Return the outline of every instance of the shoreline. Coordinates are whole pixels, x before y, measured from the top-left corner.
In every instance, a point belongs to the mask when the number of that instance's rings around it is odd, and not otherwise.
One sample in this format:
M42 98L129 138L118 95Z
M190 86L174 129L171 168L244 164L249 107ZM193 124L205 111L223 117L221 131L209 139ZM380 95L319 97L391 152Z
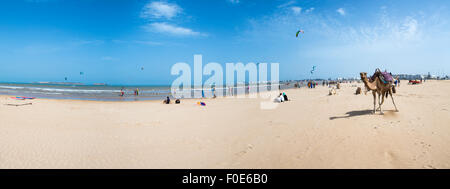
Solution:
M52 96L54 90L58 91L63 90L77 90L77 89L67 88L62 89L56 88L48 89L51 91L48 93L39 93L34 95L28 91L28 92L19 90L14 92L7 91L14 94L9 94L0 92L0 96L26 96L35 97L41 99L69 100L78 100L93 101L108 102L117 101L121 102L126 101L153 101L164 100L167 95L174 99L170 91L166 93L162 91L169 89L159 90L146 90L145 94L141 94L136 97L132 92L134 88L126 88L125 93L127 94L123 97L119 97L119 90L116 86L112 86L117 88L108 89L100 88L97 89L93 88L89 88L89 92L90 91L105 91L112 90L107 93L103 93L100 95L94 94L65 94L61 96ZM287 82L280 85L284 86L278 91L282 91L291 89L295 89L308 88L303 85L299 88L295 88L294 86L297 82ZM223 87L219 89L216 89L217 97L225 97L231 95L223 94L228 92L227 87ZM212 93L210 89L204 89L206 98L181 98L184 99L203 99L212 98ZM235 86L233 91L235 94L230 96L238 96L243 94L236 94L239 92ZM340 84L359 85L362 83L355 82L349 83L342 83ZM25 86L9 86L9 88L22 88ZM246 87L239 87L244 89L246 94L244 95L249 95ZM323 87L321 82L318 82L318 87ZM402 80L402 83L407 82L406 80ZM79 90L83 91L88 89L79 89ZM198 89L193 89L193 91L200 90ZM30 88L36 88L35 86ZM259 94L259 92L255 92L255 93ZM104 86L98 86L101 87L106 87Z
M158 100L165 99L167 95L174 99L170 88L159 88L159 86L146 86L142 88L125 88L106 86L93 86L86 88L86 86L77 87L63 86L51 86L43 85L45 87L26 84L22 85L10 85L6 84L5 86L0 86L0 95L13 96L24 96L47 99L61 99L76 100L99 101L139 101ZM255 93L252 91L248 91L247 87L242 86L240 87L233 87L233 96L239 95L242 93ZM228 95L225 93L231 92L231 88L223 87L219 88L216 88L216 93L218 97ZM202 95L206 98L211 98L213 95L212 89L203 89ZM202 91L202 89L193 89L189 90L193 93ZM126 96L119 96L122 89L124 90ZM288 89L294 87L287 85L281 89ZM139 90L139 95L135 95L135 89ZM250 88L257 90L255 85ZM199 99L201 98L186 98L184 99Z
M88 101L92 102L96 101L101 102L143 102L160 101L165 100L166 97L162 97L159 99L149 99L144 97L143 99L139 99L139 96L133 96L132 95L124 97L130 99L128 100L105 100L97 99L93 100L86 98L80 99L82 98L69 98L71 97L66 98L62 98L42 97L36 97L36 99L54 100L81 101ZM250 95L251 94L237 94L233 95L223 96L218 96L215 98L210 97L200 98L182 98L179 100L200 100L210 99L231 98L237 98ZM305 89L305 87L301 87L303 88L288 88L277 91L285 91L296 90ZM22 96L20 95L10 95L0 94L0 98L6 97L10 98L11 97ZM267 93L265 92L256 92L257 95ZM175 99L177 98L171 98L171 101ZM138 99L132 100L133 97Z

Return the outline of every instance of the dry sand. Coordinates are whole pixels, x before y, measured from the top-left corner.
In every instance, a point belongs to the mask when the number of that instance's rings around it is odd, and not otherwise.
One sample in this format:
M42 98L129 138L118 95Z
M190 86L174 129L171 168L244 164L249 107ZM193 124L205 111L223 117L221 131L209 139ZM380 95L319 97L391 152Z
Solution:
M319 86L315 89L291 89L285 91L292 100L281 104L275 110L263 110L259 108L261 99L237 98L206 99L207 107L196 106L197 100L183 100L181 105L164 105L160 101L134 102L97 102L89 101L40 99L23 101L13 100L6 96L0 96L0 168L450 168L450 81L428 81L422 85L410 86L404 81L394 97L400 112L392 112L394 108L390 99L386 101L383 107L385 114L370 114L373 104L371 94L354 95L356 87L351 85L363 86L360 84L343 84L342 89L337 90L337 95L328 96L328 88ZM17 104L29 102L34 104L23 106L8 106L3 104Z

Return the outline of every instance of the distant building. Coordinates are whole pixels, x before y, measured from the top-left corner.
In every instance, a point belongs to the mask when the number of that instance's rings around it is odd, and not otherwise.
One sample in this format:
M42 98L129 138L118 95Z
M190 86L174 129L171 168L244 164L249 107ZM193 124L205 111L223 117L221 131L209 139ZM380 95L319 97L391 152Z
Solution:
M394 79L395 78L399 77L399 79L404 80L417 80L415 79L419 80L424 78L425 77L419 74L396 74L398 75L393 75Z

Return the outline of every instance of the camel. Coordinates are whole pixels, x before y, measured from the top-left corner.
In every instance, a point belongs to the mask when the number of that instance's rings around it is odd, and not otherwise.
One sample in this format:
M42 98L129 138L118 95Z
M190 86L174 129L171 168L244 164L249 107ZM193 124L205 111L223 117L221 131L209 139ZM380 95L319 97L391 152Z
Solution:
M355 93L357 95L361 94L361 87L357 87L357 89Z
M336 91L334 87L333 88L329 90L329 95L331 96L332 95L336 95Z
M380 80L379 75L375 75L374 79L371 83L367 77L367 73L361 71L360 75L363 82L368 90L372 91L373 96L374 100L374 106L373 113L375 114L377 109L376 108L376 95L378 94L379 109L381 114L383 114L383 112L381 108L381 106L384 102L384 97L390 95L396 111L398 112L395 102L392 95L393 90L395 94L395 89L393 89L393 87L391 83L387 83L387 84L384 83Z
M371 91L371 90L366 87L368 86L363 87L365 88L364 94L367 95L368 92Z

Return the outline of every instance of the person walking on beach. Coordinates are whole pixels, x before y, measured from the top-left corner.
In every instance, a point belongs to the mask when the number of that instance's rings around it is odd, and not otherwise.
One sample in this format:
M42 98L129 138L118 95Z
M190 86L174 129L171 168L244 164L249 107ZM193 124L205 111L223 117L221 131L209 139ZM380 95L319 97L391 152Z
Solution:
M124 92L123 87L120 91L120 95L119 96L123 97L125 93Z
M134 92L135 96L139 96L139 89L137 87Z
M215 89L215 87L214 87L210 90L212 90L213 98L216 98Z

